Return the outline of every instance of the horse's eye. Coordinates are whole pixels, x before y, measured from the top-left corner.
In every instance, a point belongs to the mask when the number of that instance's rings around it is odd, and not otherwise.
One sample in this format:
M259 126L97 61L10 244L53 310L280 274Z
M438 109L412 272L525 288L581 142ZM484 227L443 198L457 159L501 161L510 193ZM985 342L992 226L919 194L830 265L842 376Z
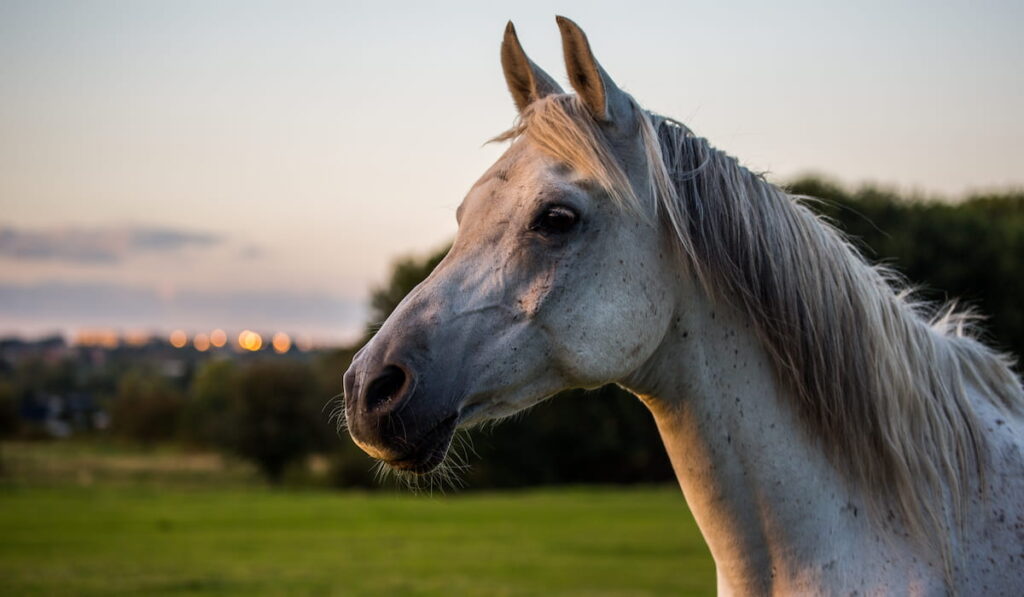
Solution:
M546 206L535 220L531 229L544 233L551 234L563 234L569 232L577 223L579 218L576 212L572 209L563 205Z

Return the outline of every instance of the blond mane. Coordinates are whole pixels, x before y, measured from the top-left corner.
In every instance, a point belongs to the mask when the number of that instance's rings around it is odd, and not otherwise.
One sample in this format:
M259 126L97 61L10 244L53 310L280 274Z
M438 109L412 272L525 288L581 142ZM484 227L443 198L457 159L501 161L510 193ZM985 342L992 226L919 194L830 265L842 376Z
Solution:
M621 206L666 223L677 238L682 254L709 295L731 302L749 317L771 357L779 377L790 388L794 406L812 436L817 438L836 467L853 483L869 489L875 514L893 511L924 547L937 549L950 574L950 542L934 539L949 536L961 523L968 494L979 491L988 453L983 431L968 399L970 386L1008 413L1024 411L1024 392L1009 357L991 350L972 335L971 316L948 307L936 309L912 299L902 280L889 269L870 265L841 234L802 204L806 198L791 197L671 119L648 113L632 102L647 171L627 173L602 130L574 95L551 95L526 107L515 127L496 139L526 138L552 157L564 161L599 184ZM951 512L941 506L949 495Z

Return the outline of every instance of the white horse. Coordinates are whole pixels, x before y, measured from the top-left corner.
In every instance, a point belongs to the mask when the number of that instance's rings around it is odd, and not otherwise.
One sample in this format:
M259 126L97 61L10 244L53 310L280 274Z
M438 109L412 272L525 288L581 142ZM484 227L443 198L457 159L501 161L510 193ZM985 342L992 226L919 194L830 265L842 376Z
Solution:
M399 306L345 374L346 414L351 436L366 452L400 470L427 473L443 461L456 428L518 412L564 389L617 383L635 393L653 413L685 496L716 561L721 594L1024 594L1024 392L1008 361L966 333L965 317L947 309L929 321L888 271L869 265L841 236L802 205L671 119L647 112L617 86L597 62L581 29L558 17L572 96L525 56L510 22L500 51L505 77L520 114L516 127L498 138L513 141L505 154L475 184L457 211L459 233L447 258Z

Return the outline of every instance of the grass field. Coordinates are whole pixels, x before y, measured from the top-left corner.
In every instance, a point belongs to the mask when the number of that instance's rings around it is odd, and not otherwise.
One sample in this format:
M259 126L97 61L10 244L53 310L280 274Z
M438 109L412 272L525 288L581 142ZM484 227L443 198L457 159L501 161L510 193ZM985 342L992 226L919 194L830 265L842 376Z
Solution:
M228 595L671 595L712 593L714 573L710 557L677 489L671 487L634 489L584 488L498 493L467 493L445 496L417 496L388 493L353 493L312 490L272 490L255 486L168 486L157 484L52 483L47 485L9 481L0 486L0 593L15 595Z

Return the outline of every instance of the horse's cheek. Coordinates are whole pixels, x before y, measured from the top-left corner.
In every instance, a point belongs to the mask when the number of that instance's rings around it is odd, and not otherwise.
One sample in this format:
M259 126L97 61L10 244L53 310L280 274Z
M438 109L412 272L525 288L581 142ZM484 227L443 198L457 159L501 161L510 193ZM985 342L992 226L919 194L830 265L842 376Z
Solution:
M553 355L566 376L580 386L597 386L617 380L632 370L649 355L651 340L647 331L652 319L651 309L656 309L630 289L606 279L598 281L592 276L595 281L589 288L584 284L558 285L547 293L543 316L545 327L552 331ZM642 312L636 308L639 300L647 308ZM563 288L575 288L570 293Z
M524 285L523 289L519 294L517 300L517 307L523 314L526 319L534 319L539 315L552 289L553 270L549 268L540 271L537 275L533 276L528 284Z

